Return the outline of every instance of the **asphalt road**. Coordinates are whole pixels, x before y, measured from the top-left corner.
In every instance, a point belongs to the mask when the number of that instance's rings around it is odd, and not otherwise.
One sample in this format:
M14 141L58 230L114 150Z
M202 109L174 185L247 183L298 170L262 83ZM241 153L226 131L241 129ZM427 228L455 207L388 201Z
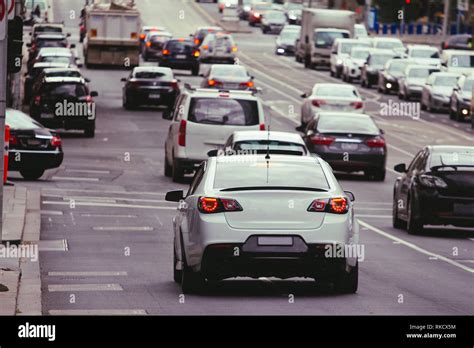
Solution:
M175 184L163 174L164 142L170 122L162 119L160 110L125 111L122 107L121 78L129 73L125 70L84 70L84 74L91 79L92 90L98 90L97 107L97 136L92 140L71 132L63 133L65 161L59 170L49 172L39 182L26 182L14 174L12 179L22 185L42 190L42 239L51 241L52 251L44 251L40 254L44 314L139 314L162 315L193 314L241 314L336 315L340 314L427 315L465 315L474 313L472 281L474 273L474 230L432 228L417 237L391 227L392 189L397 175L391 168L396 164L410 161L416 152L426 144L473 144L474 136L469 125L452 122L447 115L423 113L420 121L407 117L380 117L381 105L389 100L398 101L397 96L382 96L374 90L358 88L367 99L367 110L385 131L389 146L387 179L384 183L368 182L360 175L338 175L343 187L356 195L356 212L361 222L361 242L365 247L365 259L360 265L359 292L354 295L335 295L307 280L241 279L223 281L205 295L181 295L181 288L172 281L172 220L176 206L163 201L167 190L188 188L185 184ZM329 71L308 71L289 57L279 57L274 54L274 35L263 35L257 27L249 34L236 34L240 60L256 77L255 83L264 89L262 97L266 105L266 116L272 130L292 131L298 124L301 93L309 91L315 82L342 82L329 76ZM211 24L218 16L216 5L172 0L137 0L145 25L164 25L177 36L188 36L197 26ZM54 9L56 21L63 21L76 40L78 20L70 16L73 10L78 16L83 0L56 0ZM177 74L182 83L199 84L201 77L192 77L186 70Z

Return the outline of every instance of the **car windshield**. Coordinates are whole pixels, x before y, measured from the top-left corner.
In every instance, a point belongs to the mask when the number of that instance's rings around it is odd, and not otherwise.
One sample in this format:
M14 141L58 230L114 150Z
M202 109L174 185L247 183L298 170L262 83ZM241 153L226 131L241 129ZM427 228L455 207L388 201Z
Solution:
M166 34L160 34L151 36L149 40L153 42L160 42L168 40L171 36Z
M451 58L450 62L451 62L450 66L455 68L456 67L461 67L461 68L465 67L470 68L474 67L474 55L453 55Z
M248 77L248 75L246 69L242 66L233 65L229 66L219 65L221 66L217 65L212 68L211 75L217 77L239 77L243 78Z
M438 58L440 57L438 51L434 50L421 49L417 50L412 50L410 56L413 58Z
M368 36L366 29L363 27L355 27L354 30L355 28L354 32L355 30L355 35L359 37L364 37Z
M214 187L220 189L231 188L254 187L276 187L320 189L327 190L330 188L323 170L320 165L315 163L311 166L305 162L288 161L282 162L274 162L270 161L268 167L266 162L256 160L243 163L238 162L234 163L217 164L215 176ZM222 155L217 161L226 162Z
M408 77L415 78L427 78L434 70L422 68L419 68L415 69L410 69L407 75Z
M349 54L351 51L353 47L362 46L367 46L368 48L369 44L365 45L361 43L348 42L346 43L341 43L340 52L341 53L345 54Z
M5 119L6 124L10 126L13 129L37 129L42 128L40 124L39 124L34 120L28 116L18 111L13 111L7 110L6 115L6 121Z
M392 61L389 66L388 71L392 73L401 72L403 71L406 66L407 63L402 61L398 61L394 60L396 61Z
M463 92L472 94L473 84L474 83L474 79L466 79L463 86Z
M266 151L267 149L281 151L293 151L302 154L300 155L306 154L305 148L302 144L298 144L294 143L275 140L248 140L244 141L238 142L234 144L234 150L239 151Z
M29 9L34 9L37 5L41 10L45 10L46 8L46 3L42 1L34 0L27 0L25 4L25 7Z
M51 33L62 33L62 29L61 27L49 26L42 26L35 28L35 33L42 33L46 32Z
M315 91L314 95L318 97L338 97L349 98L358 97L358 95L355 89L353 88L348 88L329 86L319 86Z
M41 62L52 63L69 64L70 62L70 57L58 56L47 56L41 58Z
M454 87L457 81L458 76L440 76L435 78L434 84L438 86L443 86Z
M393 55L381 54L374 54L373 56L372 54L370 61L370 65L383 66L389 60L393 58Z
M169 72L165 71L153 71L149 70L151 71L138 71L134 73L134 77L138 79L156 79L167 78L172 79L173 77L172 73L170 70Z
M284 40L293 41L295 41L300 35L300 34L299 30L287 30L285 31L280 33L280 38Z
M259 114L257 101L247 100L216 98L193 98L191 102L188 121L196 123L223 125L245 126L258 125L259 123Z
M171 41L172 42L169 41L167 46L165 47L169 50L174 52L178 51L179 52L191 52L193 48L193 44L191 42Z
M87 92L85 86L81 84L75 83L59 83L57 84L48 84L44 85L42 92L43 96L56 98L61 97L83 97L87 96Z
M284 13L280 12L269 12L264 16L269 20L275 21L279 21L283 22L286 21L286 17L285 17Z
M325 117L321 117L317 125L317 131L323 133L346 133L357 134L378 135L380 132L378 128L372 119L367 117L359 116L344 116L333 115Z
M430 164L430 168L437 167L451 167L445 169L453 169L453 167L457 167L468 166L474 167L474 149L460 149L457 151L453 150L452 152L445 151L441 152L434 152L431 157Z
M368 55L369 55L369 51L359 50L352 50L351 53L351 57L355 59L367 59Z
M266 11L270 9L271 9L271 4L257 4L259 5L255 5L254 8L255 11Z
M44 74L48 77L80 77L82 76L80 72L81 71L71 70L61 70L57 71L49 71Z
M378 41L380 42L376 42L375 47L381 49L390 49L403 48L403 44L401 42L395 41Z
M297 3L293 3L289 2L287 6L288 9L291 10L301 10L305 7L303 6L305 5Z
M40 39L42 40L37 40L36 44L38 48L49 47L67 47L68 45L66 41L64 40L58 40L44 39Z
M317 47L324 48L328 48L332 46L336 38L349 38L349 34L347 32L343 32L335 31L337 32L321 31L317 31L319 32L315 32L314 37L315 46Z

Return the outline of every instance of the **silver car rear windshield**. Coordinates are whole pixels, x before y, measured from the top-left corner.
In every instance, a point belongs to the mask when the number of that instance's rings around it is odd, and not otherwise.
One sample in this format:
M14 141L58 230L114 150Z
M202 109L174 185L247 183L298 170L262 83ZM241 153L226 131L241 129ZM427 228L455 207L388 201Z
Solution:
M240 156L241 160L245 158L248 161L237 161L230 163L228 162L233 160L223 156L218 158L214 184L214 188L219 189L225 189L244 190L253 188L258 189L262 189L283 188L304 190L327 191L330 187L322 168L318 163L311 164L307 162L290 161L286 162L275 162L270 160L267 169L267 162L263 161L257 160L256 156L248 156Z
M257 152L268 150L266 149L278 151L279 150L284 151L288 151L301 153L301 155L306 154L306 150L304 146L300 144L282 141L274 140L248 140L244 141L238 142L234 144L234 150L239 151L259 151Z
M245 100L221 98L193 98L191 102L188 120L190 122L205 124L230 125L237 126L245 126L258 125L259 123L258 105L256 101L250 100Z
M317 125L317 131L323 133L346 133L355 134L378 135L380 134L380 131L372 119L367 117L351 116L344 116L330 115L332 116L322 117L321 118Z

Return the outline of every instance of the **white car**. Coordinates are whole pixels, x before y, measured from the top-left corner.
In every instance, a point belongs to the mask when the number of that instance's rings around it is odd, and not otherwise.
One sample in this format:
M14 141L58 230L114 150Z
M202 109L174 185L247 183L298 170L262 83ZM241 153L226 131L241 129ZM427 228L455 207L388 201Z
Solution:
M343 68L343 63L344 59L348 57L351 53L351 49L355 47L364 47L369 48L370 44L366 42L360 40L354 39L349 39L337 38L334 42L331 52L330 61L330 75L338 78L341 77L342 72Z
M408 45L407 51L406 58L410 60L413 64L426 65L434 66L440 68L441 64L440 54L438 48L432 46L424 45Z
M398 95L400 99L404 99L409 100L413 98L417 99L421 98L423 88L425 85L426 79L433 73L441 71L438 68L434 67L418 65L408 65L405 69L404 73L399 79L399 88Z
M206 283L236 277L276 277L284 279L296 277L323 279L334 283L336 291L344 293L356 293L358 285L358 253L344 253L349 248L359 245L359 226L353 210L354 195L343 190L326 162L319 158L307 156L262 155L252 156L214 156L201 165L196 173L186 196L183 191L167 192L166 201L179 202L177 213L173 220L174 246L174 281L181 284L183 293L198 293L205 290ZM341 249L341 255L332 254L335 249Z
M207 159L209 151L222 148L230 135L235 131L242 130L265 130L265 122L262 101L251 91L225 91L217 89L195 89L188 86L181 93L176 102L173 113L165 112L162 117L172 119L165 145L165 175L172 177L175 182L180 181L186 173L191 173L199 166L201 162Z
M303 129L316 116L318 112L326 111L364 113L365 108L363 100L356 87L347 84L316 83L313 88L311 94L303 94L301 97L305 99L301 108L301 121Z
M265 132L259 131L235 131L228 139L224 147L224 153L226 154L230 153L239 155L246 154L264 154L268 152L274 154L280 154L306 156L310 156L311 155L304 142L300 134L296 133L272 131Z
M450 106L450 98L454 88L460 75L455 73L443 72L437 72L431 74L427 79L422 91L421 102L421 108L430 112L433 111L438 111L442 109L447 110Z
M370 48L362 46L356 46L351 49L351 53L343 60L342 77L343 81L350 82L355 79L360 79L361 73L361 69L364 64L369 56Z
M377 37L372 39L372 44L374 48L381 49L393 50L394 52L402 57L405 53L406 49L403 43L400 39L396 38L381 37Z
M444 50L441 57L442 65L446 71L456 73L469 75L474 74L474 51L454 50Z
M369 38L369 35L365 26L366 25L360 24L355 24L354 27L354 38L359 39L365 39Z

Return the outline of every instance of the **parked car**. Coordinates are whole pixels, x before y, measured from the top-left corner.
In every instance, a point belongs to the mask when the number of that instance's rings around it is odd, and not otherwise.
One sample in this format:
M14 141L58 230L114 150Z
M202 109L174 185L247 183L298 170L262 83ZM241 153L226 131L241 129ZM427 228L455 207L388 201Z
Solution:
M26 114L18 110L11 109L7 109L5 122L10 128L10 136L8 158L8 171L19 171L23 178L27 180L36 180L40 178L46 170L60 167L64 158L61 139L57 133L46 128Z
M411 234L423 233L424 225L451 225L461 227L474 227L474 146L452 146L436 145L426 147L418 152L409 166L403 163L398 165L393 168L402 175L395 181L393 199L393 227L400 229L405 229Z
M459 74L444 72L435 72L428 77L422 91L421 102L421 108L431 112L435 112L449 109L450 105L450 97L459 77Z
M166 42L161 53L158 57L159 65L162 67L167 67L175 69L191 70L192 75L197 76L199 73L200 65L198 59L200 55L199 50L196 49L193 40L182 39L171 39Z
M308 124L304 137L307 146L310 151L316 154L329 163L334 170L352 173L353 172L363 171L367 178L377 181L384 181L386 173L387 148L384 134L369 115L362 114L344 113L324 112Z
M180 181L186 173L192 173L199 165L203 161L207 159L209 150L222 148L228 137L236 130L265 130L265 122L262 101L251 91L225 91L210 89L186 89L182 92L177 101L173 113L164 113L164 117L172 120L165 144L165 175L172 177L174 181Z
M450 98L449 107L449 111L450 119L454 119L458 121L463 121L469 117L471 117L474 126L474 119L472 116L472 93L474 81L474 75L461 75L453 89Z

